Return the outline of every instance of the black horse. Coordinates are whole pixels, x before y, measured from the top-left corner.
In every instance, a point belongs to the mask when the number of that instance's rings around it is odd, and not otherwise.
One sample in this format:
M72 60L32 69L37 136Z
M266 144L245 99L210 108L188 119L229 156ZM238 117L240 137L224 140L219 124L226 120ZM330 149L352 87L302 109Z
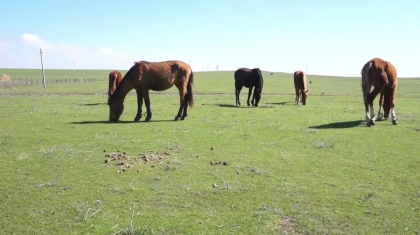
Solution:
M249 88L248 98L247 101L247 105L250 106L250 98L252 91L253 87L255 87L251 103L253 107L254 105L254 99L255 101L255 107L257 107L261 97L261 94L263 86L263 79L260 68L249 69L247 68L239 68L239 69L235 71L234 75L235 83L235 89L236 105L240 107L241 104L239 100L239 95L242 88L243 87Z

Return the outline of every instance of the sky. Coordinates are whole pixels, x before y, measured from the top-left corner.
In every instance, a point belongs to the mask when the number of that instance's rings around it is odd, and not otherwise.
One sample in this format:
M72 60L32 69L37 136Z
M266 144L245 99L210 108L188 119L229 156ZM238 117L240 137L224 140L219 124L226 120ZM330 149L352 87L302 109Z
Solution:
M40 47L43 51L44 67L48 69L90 69L128 70L132 66L134 61L143 60L151 61L180 60L189 63L194 71L214 71L218 65L218 70L235 70L240 67L257 68L268 71L292 73L297 70L307 70L307 74L346 76L360 76L360 70L368 60L377 57L390 61L396 66L399 77L420 77L420 1L398 0L265 0L155 0L151 1L145 0L62 0L58 1L46 0L2 0L2 12L0 18L0 68L40 68Z

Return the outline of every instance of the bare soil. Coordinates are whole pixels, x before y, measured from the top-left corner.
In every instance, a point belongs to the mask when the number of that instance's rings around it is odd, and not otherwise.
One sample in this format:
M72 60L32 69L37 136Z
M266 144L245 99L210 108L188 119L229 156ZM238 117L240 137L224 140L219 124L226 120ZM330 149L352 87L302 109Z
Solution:
M169 158L172 154L172 153L165 152L161 153L153 153L151 150L151 153L147 155L142 153L137 156L129 156L124 152L121 153L117 152L110 153L105 155L106 158L104 162L109 165L114 165L119 167L119 169L115 172L119 174L135 167L136 163L153 163L160 162L165 159Z

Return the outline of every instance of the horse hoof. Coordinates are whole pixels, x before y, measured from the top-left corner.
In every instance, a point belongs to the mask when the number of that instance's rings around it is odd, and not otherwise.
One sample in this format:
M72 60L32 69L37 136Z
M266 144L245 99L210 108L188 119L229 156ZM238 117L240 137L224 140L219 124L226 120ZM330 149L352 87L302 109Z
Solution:
M181 120L185 120L186 117L181 117L180 121Z
M383 114L382 113L378 113L378 116L376 120L378 121L382 121L383 119Z
M394 125L398 125L398 121L396 120L392 120L392 124Z
M371 121L370 119L370 124L373 125L375 125L375 120L373 118Z
M175 117L174 121L179 121L181 119L179 117Z

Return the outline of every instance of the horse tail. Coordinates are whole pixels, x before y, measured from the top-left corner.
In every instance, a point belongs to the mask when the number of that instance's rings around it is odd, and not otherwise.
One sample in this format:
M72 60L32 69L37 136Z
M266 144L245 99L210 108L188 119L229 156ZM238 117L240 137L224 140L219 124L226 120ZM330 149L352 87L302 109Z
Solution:
M188 82L187 87L187 95L188 103L191 108L194 106L193 93L192 88L194 80L193 72L191 69L191 71Z
M367 96L370 92L369 78L371 75L372 61L368 61L363 67L361 71L362 79L361 83L363 94L364 100L366 100Z
M263 77L261 73L261 71L259 71L259 87L261 91L263 88Z

